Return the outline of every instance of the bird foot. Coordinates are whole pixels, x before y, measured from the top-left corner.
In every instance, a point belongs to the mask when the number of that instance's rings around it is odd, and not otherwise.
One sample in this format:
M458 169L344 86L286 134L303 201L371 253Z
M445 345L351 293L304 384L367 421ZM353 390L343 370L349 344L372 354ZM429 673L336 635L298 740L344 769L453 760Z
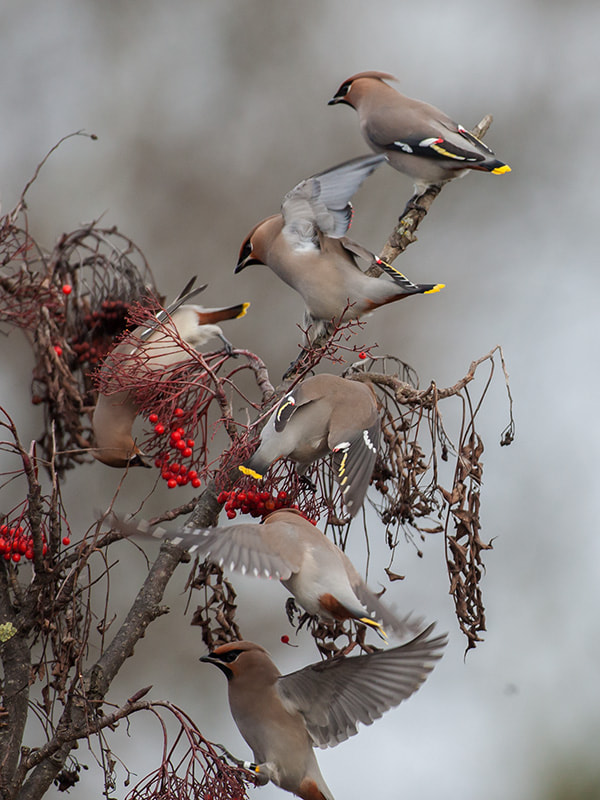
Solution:
M223 343L223 349L229 357L237 358L239 354L235 353L234 352L233 346L225 336L221 334L217 335L219 336Z
M401 221L409 212L414 211L418 213L427 213L427 208L419 203L419 201L423 196L422 192L421 194L416 194L411 197L407 203L404 210L400 216L398 221Z

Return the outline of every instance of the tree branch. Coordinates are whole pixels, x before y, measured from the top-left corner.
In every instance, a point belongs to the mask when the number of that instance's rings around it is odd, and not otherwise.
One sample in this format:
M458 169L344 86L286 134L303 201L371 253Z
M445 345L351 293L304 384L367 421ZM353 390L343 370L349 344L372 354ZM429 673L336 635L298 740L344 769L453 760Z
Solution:
M19 789L19 781L16 785L15 797L19 800L37 800L44 794L63 766L75 740L87 736L93 729L94 722L90 722L90 718L105 696L112 681L127 658L133 654L135 645L143 636L148 625L167 610L160 605L166 586L181 559L182 551L166 542L162 547L129 612L110 644L96 663L82 675L82 694L72 693L52 739L46 745L50 754L35 766L31 774Z
M5 798L10 797L10 783L18 763L21 744L27 718L29 695L29 682L31 666L31 655L26 636L18 627L16 613L12 605L8 575L9 566L3 560L0 564L0 624L10 626L10 633L15 633L0 644L0 657L3 669L2 700L6 714L0 726L0 797Z

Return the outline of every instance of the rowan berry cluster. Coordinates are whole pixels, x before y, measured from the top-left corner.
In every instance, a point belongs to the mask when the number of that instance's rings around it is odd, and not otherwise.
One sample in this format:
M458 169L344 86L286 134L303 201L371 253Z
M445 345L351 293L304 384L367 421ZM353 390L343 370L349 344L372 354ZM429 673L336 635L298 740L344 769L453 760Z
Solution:
M172 454L164 452L155 459L155 466L161 470L161 477L166 481L168 488L191 484L193 488L199 488L201 484L197 471L191 467L195 440L188 438L184 428L177 423L186 414L182 408L175 408L170 424L169 444ZM148 418L154 426L154 433L159 436L165 435L168 427L160 421L157 413L151 413ZM184 459L190 459L189 467L180 461ZM172 461L173 454L177 460Z
M268 491L259 491L252 488L227 491L221 491L216 500L223 505L228 519L235 519L238 511L243 514L249 514L254 517L265 517L277 509L287 508L296 510L315 525L314 521L304 514L299 508L297 504L292 504L287 492L281 491L274 494Z
M0 526L0 557L2 557L7 561L11 560L16 563L20 562L23 557L31 561L34 557L34 548L32 536L27 534L21 525L8 523ZM44 534L42 537L42 555L47 554L47 545ZM66 536L62 540L63 545L68 546L70 543L70 538Z

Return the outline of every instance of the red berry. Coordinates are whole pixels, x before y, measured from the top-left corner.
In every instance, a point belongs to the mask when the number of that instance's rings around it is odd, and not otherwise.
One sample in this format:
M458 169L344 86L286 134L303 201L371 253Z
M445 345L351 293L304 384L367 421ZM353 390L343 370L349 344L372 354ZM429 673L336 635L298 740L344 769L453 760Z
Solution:
M59 345L54 345L54 347L53 348L57 356L61 356L63 352L62 347Z
M148 418L151 423L153 423L153 424L158 422L158 415L155 413L151 413Z
M182 449L182 455L185 457L189 457L191 456L193 451L192 450L190 447L184 447L186 448Z
M187 439L187 441L186 443L188 447L193 448L195 444L195 440L191 439Z
M62 290L63 294L68 295L72 292L72 286L68 284L64 284L62 287Z
M168 480L167 483L168 488L175 488L177 485L177 480L174 478L172 478Z
M191 479L191 483L194 488L198 488L200 487L201 483L200 479L196 478L192 478L194 479Z
M221 491L217 497L217 503L221 504L225 503L228 498L229 493L225 491ZM188 473L192 480L196 477L197 473L193 470Z
M181 451L185 450L186 448L185 442L183 440L179 439L175 444L175 448Z
M177 463L171 463L170 468L171 472L176 475L180 472L181 468L181 466Z
M236 512L232 510L228 510L227 509L226 514L229 519L232 519L236 517Z
M185 412L182 408L179 407L175 409L173 413L175 417L180 417L184 416Z
M367 358L367 354L365 352L361 351L359 354L359 358L361 359L365 359Z
M289 644L289 636L287 635L282 635L281 638L281 642L284 644Z
M34 556L34 552L33 549L28 549L25 554L25 555L28 560L32 560Z
M5 539L4 538L0 538L0 553L3 553L7 548L7 543Z
M22 539L21 538L18 542L17 549L19 553L23 555L26 553L27 549L27 542Z
M17 563L21 560L21 554L17 552L14 552L12 556L12 560Z
M10 551L6 551L8 552L4 553L4 559L8 561L11 557Z
M279 500L283 500L287 499L287 492L283 491L280 491L277 496L277 497Z
M159 435L162 435L165 431L164 425L160 423L154 427L154 432Z
M182 436L182 435L177 428L176 431L175 429L171 434L171 440L176 441L180 440Z
M62 543L65 547L66 546L70 545L71 541L69 537L67 536L65 536L64 538L63 536Z

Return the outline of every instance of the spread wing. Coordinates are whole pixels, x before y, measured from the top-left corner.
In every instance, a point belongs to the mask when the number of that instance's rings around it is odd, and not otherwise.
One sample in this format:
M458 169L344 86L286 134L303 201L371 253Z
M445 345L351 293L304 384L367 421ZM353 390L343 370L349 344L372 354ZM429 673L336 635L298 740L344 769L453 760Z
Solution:
M294 249L313 249L319 246L319 233L336 238L343 236L349 229L352 218L352 207L349 201L362 183L386 158L381 155L370 155L353 159L315 175L301 182L284 197L282 207L284 222L283 234Z
M286 580L300 568L303 551L293 526L282 521L262 525L251 523L209 528L181 528L168 531L161 527L153 527L146 520L126 521L114 515L110 523L114 528L127 534L167 540L203 558L233 571L252 574L258 577L276 578Z
M324 747L333 746L357 733L357 723L370 724L385 712L409 697L419 688L440 657L447 640L445 635L429 638L434 626L432 625L406 645L361 656L329 660L312 665L278 679L277 688L284 704L291 710L298 710L303 716L309 733L315 746Z

